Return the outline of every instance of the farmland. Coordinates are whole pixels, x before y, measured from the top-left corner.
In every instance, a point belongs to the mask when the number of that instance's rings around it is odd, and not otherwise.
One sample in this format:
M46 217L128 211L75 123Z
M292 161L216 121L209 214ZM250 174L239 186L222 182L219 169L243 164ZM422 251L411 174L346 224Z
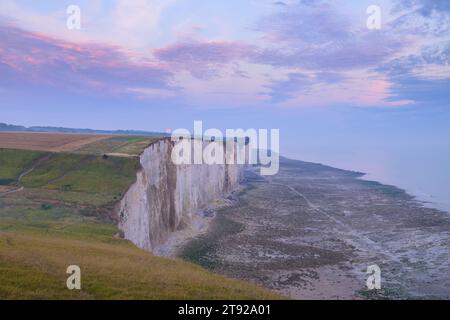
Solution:
M107 135L79 134L48 133L44 133L0 132L0 148L9 149L13 149L54 152L64 152L103 155L104 154L113 154L124 156L138 156L151 143L161 138L159 137L133 136Z
M10 134L1 134L1 147L9 145L15 149L0 149L0 299L157 299L239 299L278 298L279 296L259 287L236 280L232 280L209 272L196 265L176 259L159 258L137 248L130 242L122 238L116 224L115 205L134 181L139 167L139 159L135 156L156 138L123 136L101 137L81 146L73 136L60 134L28 136L15 135L15 141ZM82 271L82 291L71 291L66 288L66 267L74 264L79 265ZM32 150L23 150L27 142ZM74 149L70 152L64 151L69 145ZM132 156L120 156L106 155L114 153ZM17 137L26 137L25 141L18 141Z
M104 135L91 135L71 134L37 133L16 133L0 132L0 148L31 150L57 152L67 152L76 150L85 145L98 141L110 138L110 136Z

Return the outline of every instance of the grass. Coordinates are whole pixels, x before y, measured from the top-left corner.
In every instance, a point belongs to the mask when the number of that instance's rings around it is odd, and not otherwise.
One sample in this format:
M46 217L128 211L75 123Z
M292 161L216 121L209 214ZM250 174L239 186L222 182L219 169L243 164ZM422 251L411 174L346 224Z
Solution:
M36 188L57 191L61 191L56 194L66 201L70 201L80 203L91 204L90 198L94 198L95 204L107 204L118 200L127 189L134 181L136 176L136 172L139 167L139 161L135 158L113 157L104 157L96 155L88 155L59 153L55 154L48 160L41 164L33 171L22 179L22 184L27 188Z
M44 155L45 153L41 152L24 150L0 149L0 185L9 185L16 182L19 176L24 170L26 168L31 167L33 162Z
M14 150L0 149L0 185L8 186L20 184L17 180L20 174L35 166L34 170L23 177L20 182L27 190L29 195L34 194L35 197L40 197L72 203L97 206L110 205L119 200L136 178L136 172L140 166L138 158L120 157L104 157L99 155L63 153L49 153L24 150ZM47 160L35 164L46 155L51 155Z
M107 139L103 140L87 145L83 147L76 152L80 153L95 154L99 155L115 153L120 154L137 155L141 154L148 145L157 140L161 138L157 137L150 137L128 136L117 136Z
M210 273L198 266L181 260L156 257L136 247L128 241L116 236L120 233L113 224L100 221L97 216L89 217L84 216L73 207L55 206L44 208L36 201L16 195L1 200L0 217L0 299L7 299L234 299L275 299L280 297L264 289L236 280L229 279ZM82 291L69 291L64 284L68 276L65 272L67 267L74 264L80 266L82 273Z
M252 299L259 298L274 299L280 297L268 291L236 280L232 280L210 273L195 265L179 260L155 257L137 248L123 240L116 244L111 244L93 240L82 240L66 239L53 236L4 232L0 234L0 297L4 299L158 299ZM81 291L69 291L65 284L67 278L66 267L76 264L81 267Z
M114 222L114 206L135 179L138 162L136 158L104 156L97 154L78 154L58 153L38 163L47 153L19 150L4 150L0 151L0 180L21 184L25 187L23 191L0 196L0 299L276 299L281 297L272 292L241 281L229 279L209 272L194 264L176 259L160 258L137 248L130 242L121 238L120 233ZM71 291L66 288L66 270L69 265L77 265L81 267L82 291ZM18 182L19 175L35 165L35 169Z

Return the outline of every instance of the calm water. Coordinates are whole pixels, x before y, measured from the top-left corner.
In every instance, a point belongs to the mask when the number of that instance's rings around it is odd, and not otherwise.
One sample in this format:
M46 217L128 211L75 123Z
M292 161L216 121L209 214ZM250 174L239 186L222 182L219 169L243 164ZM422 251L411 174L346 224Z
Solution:
M363 150L359 147L346 150L304 150L302 154L291 155L297 159L321 163L344 169L359 171L367 173L362 179L378 181L385 184L394 185L403 189L420 200L427 202L427 206L436 208L450 212L450 148L435 148L428 146L426 147L377 149Z

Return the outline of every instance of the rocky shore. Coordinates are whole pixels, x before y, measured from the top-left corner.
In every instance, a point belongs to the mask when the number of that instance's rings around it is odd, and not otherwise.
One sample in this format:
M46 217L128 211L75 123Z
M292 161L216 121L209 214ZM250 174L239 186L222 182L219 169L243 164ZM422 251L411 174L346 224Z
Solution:
M378 298L398 299L417 298L450 298L450 261L449 257L450 235L450 215L445 212L424 207L422 203L398 188L360 179L361 173L342 170L321 165L286 159L282 159L280 173L272 177L261 177L251 171L246 172L245 188L240 192L236 203L218 210L206 233L190 241L184 246L179 255L221 274L251 281L276 290L297 299L355 299ZM382 290L369 291L366 286L367 268L371 265L377 265L381 268Z

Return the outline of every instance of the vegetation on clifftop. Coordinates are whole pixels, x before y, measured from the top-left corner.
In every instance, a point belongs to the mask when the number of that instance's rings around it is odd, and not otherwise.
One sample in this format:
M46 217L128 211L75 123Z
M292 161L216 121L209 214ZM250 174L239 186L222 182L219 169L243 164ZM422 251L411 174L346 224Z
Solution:
M128 241L121 238L115 223L114 206L134 180L139 166L137 157L125 157L103 156L99 154L80 154L35 152L26 150L12 150L0 149L0 179L15 187L24 186L23 190L11 193L0 193L0 299L271 299L280 297L269 291L241 281L229 279L211 273L198 266L181 260L156 257L136 247ZM81 291L71 291L66 288L66 270L69 265L78 265L81 269ZM30 171L19 180L21 174Z

